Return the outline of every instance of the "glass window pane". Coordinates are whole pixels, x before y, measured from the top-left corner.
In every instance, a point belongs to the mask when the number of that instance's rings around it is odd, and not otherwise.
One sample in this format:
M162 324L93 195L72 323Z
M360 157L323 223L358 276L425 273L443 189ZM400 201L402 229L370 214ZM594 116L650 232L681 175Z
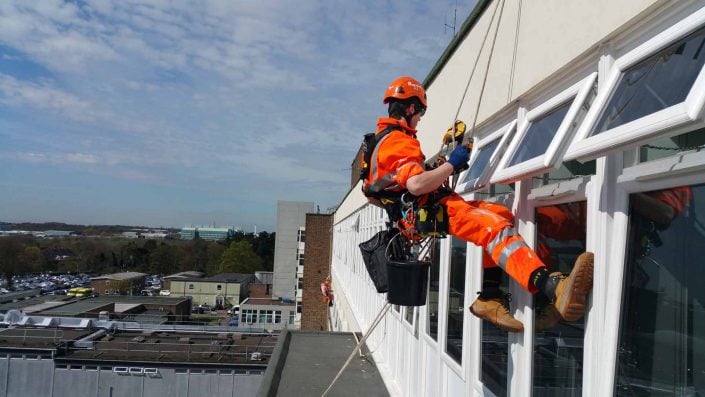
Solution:
M508 165L512 166L523 162L544 154L552 141L554 136L565 117L573 101L573 98L538 119L534 120L530 125L519 144L517 149Z
M639 162L642 163L672 156L684 151L702 149L705 144L705 129L698 129L698 130L672 137L659 139L652 142L639 148Z
M509 347L508 333L494 326L487 321L482 321L481 362L481 381L496 397L503 397L507 396L508 373L507 372ZM509 276L504 272L501 281L500 288L505 292L509 290Z
M437 239L431 248L431 263L429 281L429 295L427 308L428 318L427 325L428 323L427 334L437 341L438 327L438 311L440 264L440 240Z
M465 182L471 181L477 179L482 173L488 165L492 154L493 154L497 147L500 141L499 138L482 147L479 152L475 160L469 170L465 178Z
M593 136L684 101L705 62L705 52L703 48L705 41L705 29L702 29L677 42L651 57L625 70L607 105L593 131Z
M533 395L546 396L582 396L583 351L585 326L584 318L572 323L563 323L543 294L534 294L534 327L535 325L533 359L534 363L533 382ZM586 249L586 202L577 202L537 208L536 219L538 240L537 253L548 268L550 272L559 271L563 273L570 273L576 259Z
M551 171L540 176L536 176L532 178L532 187L539 187L554 184L561 181L571 180L580 177L592 175L595 175L596 169L596 161L594 160L583 163L574 160L572 161L563 162L559 168Z
M464 293L467 243L460 239L453 237L451 245L451 254L449 284L447 323L447 336L446 353L456 361L460 363L462 359L463 343L463 319L465 312L464 307Z
M705 185L694 185L643 193L637 193L630 196L631 209L623 294L619 344L617 356L615 391L616 396L699 396L705 389L705 289L703 285L705 266L701 263L705 244L705 209L702 205L705 201Z

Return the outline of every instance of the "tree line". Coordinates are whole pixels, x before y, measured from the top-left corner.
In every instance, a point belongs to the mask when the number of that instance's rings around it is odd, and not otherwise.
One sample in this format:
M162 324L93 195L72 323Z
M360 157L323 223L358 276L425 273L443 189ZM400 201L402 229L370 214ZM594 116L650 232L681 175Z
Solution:
M258 234L238 232L232 239L216 242L201 240L168 240L84 237L71 237L47 239L25 235L0 237L0 273L8 279L17 274L33 273L68 272L99 274L133 271L145 273L166 275L184 271L194 270L210 275L221 273L253 273L261 270L270 272L273 268L275 233L262 232Z

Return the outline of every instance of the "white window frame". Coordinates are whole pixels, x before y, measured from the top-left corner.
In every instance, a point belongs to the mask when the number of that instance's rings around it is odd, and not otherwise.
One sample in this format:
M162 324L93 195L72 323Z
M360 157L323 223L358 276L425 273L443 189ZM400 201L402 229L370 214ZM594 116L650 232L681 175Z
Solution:
M601 382L593 386L596 396L605 391L610 394L613 390L620 331L620 324L623 307L622 297L624 292L624 265L628 255L626 242L628 237L629 212L629 196L634 193L665 189L686 185L693 185L705 183L705 151L684 151L674 155L624 168L617 178L615 189L618 198L613 209L615 224L608 239L621 242L605 255L605 261L620 266L607 266L605 272L604 290L598 298L593 297L593 304L598 301L604 317L603 334L596 353L601 357L610 357L613 359L605 361L598 372ZM618 306L607 302L621 302Z
M486 186L494 170L498 164L510 141L516 130L517 120L515 119L487 135L479 138L472 151L469 163L469 168L459 177L462 182L457 189L458 192L471 192L482 188ZM491 155L487 165L478 177L465 182L465 178L479 156L480 150L498 139L500 139L497 147Z
M593 72L584 78L542 104L527 112L503 157L497 170L491 178L491 183L506 183L513 182L523 177L539 174L555 167L561 160L569 145L575 131L572 127L580 110L584 106L590 92L593 88L597 77L597 72ZM551 142L544 153L533 158L511 166L509 163L526 137L533 122L551 112L561 105L573 100L566 114L555 133Z
M656 54L668 46L705 26L705 6L694 13L620 57L614 63L606 80L605 89L600 91L580 128L576 134L576 138L566 154L566 159L586 161L614 152L637 146L660 136L674 136L691 129L697 124L702 124L703 112L705 105L705 67L701 70L684 102L669 107L616 127L594 136L589 136L617 86L624 71L647 58Z

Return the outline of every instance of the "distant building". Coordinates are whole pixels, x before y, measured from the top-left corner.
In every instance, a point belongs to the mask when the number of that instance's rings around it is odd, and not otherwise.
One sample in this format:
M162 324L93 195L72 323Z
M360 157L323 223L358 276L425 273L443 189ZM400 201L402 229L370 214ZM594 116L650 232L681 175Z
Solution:
M277 299L265 298L254 298L250 297L240 303L240 310L239 327L263 328L267 330L280 330L286 327L289 328L296 323L296 305L292 302L283 302Z
M173 280L194 279L198 278L202 278L206 275L204 273L196 271L185 271L166 276L162 278L162 290L171 290L171 281Z
M329 330L329 306L323 302L323 297L320 286L330 275L330 266L332 258L332 236L333 214L306 214L306 229L308 233L306 244L306 265L300 264L300 268L297 272L302 291L302 296L300 303L297 294L297 309L301 307L300 322L300 329L305 330Z
M211 277L203 278L189 278L179 279L173 278L170 282L170 288L171 296L188 296L192 297L193 305L206 304L213 306L213 307L226 308L239 303L246 298L249 284L255 281L255 277L251 274L229 273L223 273Z
M136 239L134 238L155 239L163 239L168 237L169 235L168 231L164 230L135 229L137 230L126 231L121 233L121 236L125 238L131 238Z
M49 238L56 237L69 237L74 235L76 234L72 231L56 230L47 230L43 232L44 236L45 237Z
M214 395L231 397L256 395L278 337L270 334L247 334L206 328L197 333L176 329L172 324L163 328L159 325L150 326L148 331L141 327L135 328L132 322L97 321L93 319L37 317L21 317L22 324L2 329L3 342L0 348L0 367L3 372L0 392L1 396L39 396L72 397L88 395L115 396L207 396Z
M180 234L182 240L192 240L197 238L210 241L220 241L235 237L235 229L231 227L218 228L210 227L183 227Z
M271 298L272 294L273 272L257 271L259 272L255 272L255 276L256 280L249 285L249 291L248 296L251 298Z
M304 253L304 245L306 214L313 212L314 206L312 202L277 201L277 224L275 242L273 293L275 297L289 298L293 300L297 292L297 267L303 259Z
M91 278L91 286L94 290L94 292L101 295L118 293L130 295L139 293L144 287L146 274L137 272L121 272L123 273L118 273L100 276Z

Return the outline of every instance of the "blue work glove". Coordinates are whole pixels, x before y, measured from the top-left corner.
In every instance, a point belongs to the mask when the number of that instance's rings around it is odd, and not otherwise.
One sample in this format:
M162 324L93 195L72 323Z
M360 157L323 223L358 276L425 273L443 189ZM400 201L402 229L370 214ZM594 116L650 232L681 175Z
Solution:
M455 173L460 169L465 166L469 159L469 153L468 148L464 145L458 145L451 153L448 161L453 167Z

